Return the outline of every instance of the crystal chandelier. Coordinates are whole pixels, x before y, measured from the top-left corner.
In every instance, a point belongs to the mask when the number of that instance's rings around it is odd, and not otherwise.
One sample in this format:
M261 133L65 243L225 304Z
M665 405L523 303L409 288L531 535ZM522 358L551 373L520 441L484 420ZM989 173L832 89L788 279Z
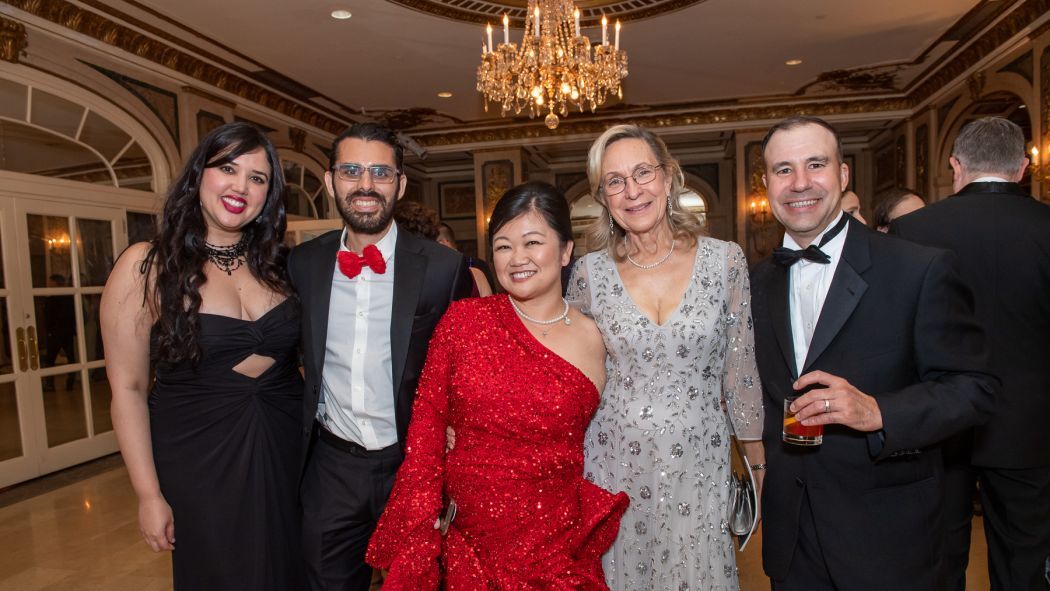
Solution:
M477 73L477 90L484 95L486 112L489 102L500 103L502 117L513 111L516 115L527 107L531 118L547 109L545 123L550 130L556 128L560 117L567 116L570 107L595 111L612 92L622 99L621 80L628 75L626 53L619 49L620 23L615 23L615 44L609 45L608 19L602 18L602 44L592 48L589 38L580 34L580 13L571 0L529 0L523 39L519 47L509 41L509 17L503 16L503 43L493 48L491 24L486 27L487 44L483 44L482 60Z

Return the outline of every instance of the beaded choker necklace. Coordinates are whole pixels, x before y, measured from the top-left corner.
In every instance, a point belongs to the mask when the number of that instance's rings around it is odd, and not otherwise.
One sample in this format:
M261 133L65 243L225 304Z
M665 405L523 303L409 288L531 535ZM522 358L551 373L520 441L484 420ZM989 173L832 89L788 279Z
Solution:
M204 249L208 258L216 267L230 275L246 263L247 237L243 234L239 241L233 245L225 246L219 246L204 242Z

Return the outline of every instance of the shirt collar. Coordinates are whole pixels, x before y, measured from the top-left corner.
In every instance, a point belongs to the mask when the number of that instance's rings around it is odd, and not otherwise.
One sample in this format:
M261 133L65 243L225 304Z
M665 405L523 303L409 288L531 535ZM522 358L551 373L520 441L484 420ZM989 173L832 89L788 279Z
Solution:
M991 175L986 176L982 176L970 182L1009 182L1007 179Z
M844 241L844 237L849 229L849 223L847 223L840 233L833 238L825 245L820 249L830 256L832 250L839 252ZM815 245L819 244L824 235L829 231L836 226L842 216L847 214L840 211L838 216L831 221L819 235L815 237L811 244ZM801 249L800 245L785 231L782 243L784 247L796 250Z
M392 222L390 227L387 231L384 236L374 243L379 250L385 260L389 262L393 256L397 239L398 229L396 222ZM340 247L339 251L350 251L346 246L347 229L345 225L339 240Z

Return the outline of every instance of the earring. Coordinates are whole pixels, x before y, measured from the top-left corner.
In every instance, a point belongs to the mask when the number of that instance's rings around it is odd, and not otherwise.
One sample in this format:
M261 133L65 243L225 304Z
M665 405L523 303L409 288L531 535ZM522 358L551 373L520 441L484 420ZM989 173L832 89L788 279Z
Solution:
M672 199L670 195L668 195L667 198L668 213L669 215L673 213L672 204Z
M610 211L609 213L609 220L610 236L614 236L614 222Z

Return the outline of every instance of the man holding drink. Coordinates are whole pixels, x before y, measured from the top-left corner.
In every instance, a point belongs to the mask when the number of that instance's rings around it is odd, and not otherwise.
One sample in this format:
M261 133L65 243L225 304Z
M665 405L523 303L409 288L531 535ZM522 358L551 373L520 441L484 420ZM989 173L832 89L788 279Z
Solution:
M974 319L970 294L953 271L948 252L911 244L875 233L841 212L840 199L850 177L837 134L829 124L815 117L792 117L772 127L763 142L767 195L774 215L785 227L784 245L754 267L751 278L757 357L764 393L768 471L763 492L763 563L775 591L858 590L928 591L941 589L941 460L936 444L952 433L986 420L999 382L987 372L985 337Z

